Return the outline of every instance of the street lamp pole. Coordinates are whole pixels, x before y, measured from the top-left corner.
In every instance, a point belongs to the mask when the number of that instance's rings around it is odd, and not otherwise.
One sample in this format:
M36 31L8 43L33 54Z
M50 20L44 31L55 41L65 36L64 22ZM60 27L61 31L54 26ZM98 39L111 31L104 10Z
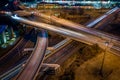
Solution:
M110 42L105 42L106 48L104 49L102 62L100 69L100 70L99 74L103 77L104 77L103 72L105 60L106 54L107 49Z

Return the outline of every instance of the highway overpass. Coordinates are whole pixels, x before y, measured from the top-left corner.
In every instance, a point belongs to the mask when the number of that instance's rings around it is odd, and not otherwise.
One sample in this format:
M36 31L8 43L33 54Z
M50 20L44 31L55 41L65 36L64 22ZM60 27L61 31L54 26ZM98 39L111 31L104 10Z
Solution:
M19 22L30 25L39 29L42 29L40 28L44 29L49 30L53 32L58 32L56 33L61 34L65 36L69 37L73 39L87 44L92 44L90 45L94 44L98 44L101 48L105 49L107 46L108 50L109 51L110 51L114 53L117 53L117 55L120 55L119 53L120 51L119 47L120 49L120 45L117 37L117 40L112 40L110 35L105 34L103 33L98 32L96 31L97 33L94 32L94 34L98 34L96 33L102 34L103 38L96 35L90 34L91 32L89 28L89 30L84 30L83 26L81 29L83 29L82 31L78 32L75 31L77 30L73 30L62 28L55 26L39 22L31 21L24 18L19 17L15 16L11 16L12 19L13 17L13 19L18 21ZM71 23L68 25L71 26ZM74 26L73 24L72 27ZM64 22L63 24L65 24ZM90 33L88 33L89 31ZM85 32L86 31L88 32ZM109 37L110 36L110 39Z
M120 48L119 44L116 44L116 42L120 41L118 40L120 39L115 37L115 40L112 41L111 38L109 38L110 35L105 34L107 35L105 36L109 36L108 37L107 39L103 37L104 38L102 38L98 36L84 31L84 28L82 32L82 29L80 32L80 29L78 33L74 28L72 29L61 28L56 26L51 25L39 22L31 21L24 18L19 17L15 16L11 16L11 17L19 22L30 25L34 27L37 27L38 29L42 29L40 28L48 30L55 32L56 32L63 35L71 38L81 42L85 42L84 43L92 45L93 44L99 44L100 47L104 49L108 48L107 50L111 52L116 53L118 55L120 55L119 52L120 52ZM21 74L19 77L16 77L21 80L25 79L22 77L21 78L22 72ZM40 61L44 58L43 57L39 58L41 59ZM72 23L73 26L76 24ZM33 78L29 78L29 80L34 78L32 77ZM72 26L67 24L66 24L68 26ZM32 69L33 71L34 73L34 69ZM105 33L100 32L103 34ZM37 45L36 49L38 47ZM37 72L36 69L35 72ZM28 63L29 65L29 60ZM37 69L39 68L34 68ZM25 72L27 71L22 71ZM33 76L35 73L32 75ZM55 19L57 19L56 17ZM38 52L37 50L36 52ZM42 63L38 63L40 64ZM68 22L69 24L69 21ZM45 46L45 43L44 44ZM35 55L35 52L34 53Z

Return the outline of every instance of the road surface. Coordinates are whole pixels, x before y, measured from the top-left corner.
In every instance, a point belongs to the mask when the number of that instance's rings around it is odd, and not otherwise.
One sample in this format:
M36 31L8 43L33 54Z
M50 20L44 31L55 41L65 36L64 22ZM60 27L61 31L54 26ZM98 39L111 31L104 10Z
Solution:
M41 68L41 64L42 64L45 53L47 46L47 41L48 43L47 37L48 37L46 32L44 29L42 32L38 34L37 42L34 50L32 54L28 60L25 66L18 76L14 79L17 80L34 80L36 77L40 68Z
M94 29L89 28L79 24L73 22L68 20L58 18L54 16L49 16L41 13L37 11L35 11L34 14L36 16L49 20L52 22L59 24L64 25L64 27L76 30L76 31L88 33L92 35L100 37L107 40L113 39L117 41L118 40L120 40L120 38L111 34L109 34L105 32L104 32ZM117 8L115 8L111 11L110 11L105 14L111 14L113 11L115 13L120 11L120 9L116 7ZM94 22L96 23L100 20L96 21ZM91 26L95 24L90 25L89 23L89 26Z
M18 21L19 22L30 25L34 27L34 26L39 29L43 28L44 29L52 31L56 33L56 32L63 35L71 38L84 43L89 44L98 44L101 48L105 49L106 47L106 45L109 49L107 50L109 50L113 47L111 46L116 46L117 48L116 49L119 53L120 51L119 47L120 49L119 41L116 41L115 39L115 41L110 38L109 40L104 39L99 36L88 33L82 31L80 32L76 32L75 30L71 30L63 28L62 28L55 26L39 22L31 21L24 18L19 17L15 16L12 16L13 19ZM114 43L118 43L119 44L114 44ZM105 34L106 36L108 35L106 34ZM108 43L107 45L105 44ZM103 34L102 32L101 34Z

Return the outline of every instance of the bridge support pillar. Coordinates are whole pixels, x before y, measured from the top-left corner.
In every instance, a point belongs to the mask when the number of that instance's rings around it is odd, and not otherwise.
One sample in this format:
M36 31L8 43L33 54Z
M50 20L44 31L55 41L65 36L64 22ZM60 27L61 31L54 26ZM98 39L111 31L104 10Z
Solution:
M11 26L10 31L11 38L15 37L14 34L13 28Z
M7 40L6 39L5 31L3 31L2 35L3 43L6 43Z

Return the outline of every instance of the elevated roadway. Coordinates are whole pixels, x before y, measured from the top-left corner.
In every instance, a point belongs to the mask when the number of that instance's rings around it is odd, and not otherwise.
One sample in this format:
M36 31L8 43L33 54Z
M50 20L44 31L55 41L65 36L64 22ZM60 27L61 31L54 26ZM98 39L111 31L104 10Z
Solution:
M109 44L107 44L107 46L109 46ZM61 52L59 54L60 54ZM49 61L51 61L49 60ZM106 45L106 44L105 44ZM63 55L64 56L64 55ZM51 59L51 58L50 58ZM53 59L53 58L52 58ZM60 62L59 62L60 63Z
M107 12L103 15L96 19L92 22L85 27L87 27L94 28L92 27L97 28L95 26L99 24L100 23L102 23L100 21L104 22L103 21L106 17L108 21L109 20L111 20L107 18L110 17L112 17L116 15L119 11L119 9L120 8L116 7L112 9Z
M32 54L26 63L25 67L24 68L20 73L21 74L17 74L19 75L14 79L17 80L33 80L36 78L36 74L37 75L43 61L44 55L45 55L45 51L47 47L47 41L48 43L47 37L48 37L46 32L44 29L42 32L38 34L38 37L36 45L34 50Z
M88 33L92 35L100 37L107 40L113 39L116 40L120 40L118 37L111 34L106 33L95 29L88 28L84 26L73 22L68 20L62 19L56 17L51 15L51 16L46 15L38 12L39 11L35 11L34 13L33 11L33 15L38 16L38 17L46 19L51 21L52 22L63 25L64 27L76 30L76 31ZM120 9L117 7L115 8L111 11L110 11L107 13L105 14L110 14L114 12L115 12L115 13L120 11ZM98 23L98 21L95 21L95 23Z
M116 50L115 52L115 54L117 50L117 55L118 53L119 55L120 50L119 47L120 49L119 41L115 39L115 42L114 40L110 40L112 39L108 37L107 36L111 36L109 35L98 32L101 33L97 36L98 35L95 35L88 33L84 31L85 32L82 31L76 32L76 30L71 30L63 28L62 28L55 26L39 22L31 21L24 18L19 17L15 16L11 16L12 19L13 17L13 19L18 21L19 22L33 26L34 26L39 29L41 29L41 28L55 32L58 32L56 33L61 34L65 36L69 37L78 41L80 41L87 44L98 44L101 48L105 49L106 47L106 45L109 49L107 50L111 51L111 49L112 49ZM101 34L104 35L106 35L102 37L98 36ZM117 44L119 45L113 44L117 42L118 42ZM86 30L85 26L83 29L82 27L83 31L85 27ZM65 24L65 22L62 23ZM89 29L88 32L90 31ZM71 26L70 24L69 26ZM104 37L105 37L104 39L103 37ZM107 40L106 38L107 37Z
M58 47L59 45L54 46L55 48ZM66 42L67 40L67 39L62 42ZM61 55L61 57L66 55ZM61 59L59 63L61 63ZM62 44L64 43L61 42ZM65 59L64 57L63 59ZM104 19L104 18L103 18ZM101 20L100 21L101 21ZM88 24L89 25L89 24ZM95 24L94 25L95 25ZM87 26L87 25L86 25ZM69 39L68 39L69 40ZM66 50L66 49L65 49ZM66 52L66 51L65 52ZM62 53L62 52L61 52ZM59 59L58 59L59 60Z
M64 27L76 30L76 31L82 33L80 32L84 33L83 32L90 34L94 36L96 36L102 39L105 39L106 41L110 41L114 42L115 46L116 44L119 45L120 45L120 41L119 43L120 39L118 36L111 35L113 34L109 34L105 32L104 32L94 29L87 28L84 26L70 21L63 19L58 18L54 16L50 16L46 15L43 14L38 12L39 11L33 11L32 14L41 18L43 18L52 22L63 25ZM114 8L106 13L104 14L106 15L104 15L93 22L90 24L86 26L90 26L89 27L94 25L95 24L96 24L101 20L105 18L109 15L113 14L114 13L115 14L120 11L120 9L117 7ZM26 13L29 14L30 14L30 12ZM20 12L15 12L17 13L21 12L19 11Z
M7 78L7 80L12 78L20 72L24 66L22 66L26 64L26 59L24 60L20 63L18 63L20 64L14 67L8 71L1 75L0 76L0 80L6 80ZM48 50L47 49L45 53L45 57L44 61L46 59L52 55L53 55L61 49L63 49L63 47L64 47L69 44L70 44L72 40L71 40L68 38L65 39L52 47L55 49L52 51ZM25 49L26 52L27 50L30 51L28 50L32 51L35 49L33 48L29 48L31 49ZM42 66L43 66L43 65L42 64Z

